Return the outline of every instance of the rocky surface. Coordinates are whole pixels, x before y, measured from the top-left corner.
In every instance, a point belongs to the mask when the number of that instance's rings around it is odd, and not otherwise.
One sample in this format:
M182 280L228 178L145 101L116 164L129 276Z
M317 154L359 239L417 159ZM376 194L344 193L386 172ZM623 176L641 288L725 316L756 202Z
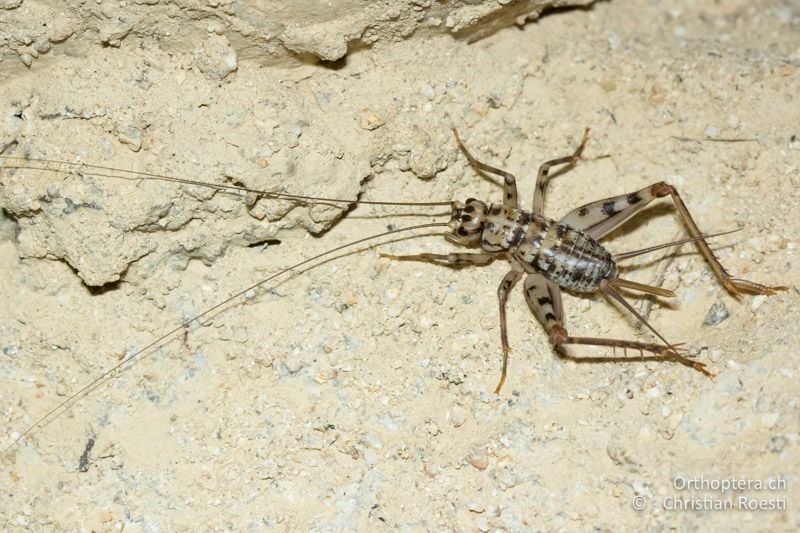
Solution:
M677 2L667 7L641 0L551 12L533 23L544 3L514 2L340 2L335 17L322 2L275 3L209 2L58 3L0 2L0 152L25 158L0 169L0 377L2 446L101 372L212 305L306 257L394 227L448 219L446 209L307 204L148 180L108 179L115 171L10 169L43 158L330 198L413 201L500 197L498 183L472 172L449 132L454 125L479 159L516 173L525 205L540 162L572 152L586 126L593 129L583 162L551 182L545 212L555 218L579 205L667 179L677 187L703 230L744 229L714 243L722 263L740 277L792 287L777 297L733 299L688 244L671 260L657 254L631 261L626 277L676 290L678 299L650 306L650 322L719 374L713 381L683 366L656 362L580 363L555 357L518 291L509 301L510 377L500 396L492 393L501 368L496 289L507 263L460 270L380 258L376 250L352 254L244 295L91 393L82 403L0 457L4 487L0 523L23 530L171 530L352 529L465 530L722 528L792 530L798 527L797 315L799 154L800 12L789 2ZM576 335L651 339L600 298L564 297L569 329ZM609 249L623 252L685 235L667 201L610 236ZM675 510L674 499L732 501L743 495L754 501L784 500L785 510ZM681 484L700 479L785 480L774 489L725 491ZM396 254L453 250L439 235L395 241L380 248Z

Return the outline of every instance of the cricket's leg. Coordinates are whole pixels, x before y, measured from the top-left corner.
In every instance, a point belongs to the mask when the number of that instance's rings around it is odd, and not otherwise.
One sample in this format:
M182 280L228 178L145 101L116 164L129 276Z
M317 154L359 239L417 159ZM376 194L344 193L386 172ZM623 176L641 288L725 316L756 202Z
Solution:
M463 152L472 166L486 172L504 177L504 206L512 208L516 208L518 204L518 199L516 183L516 179L512 174L508 172L478 161L468 150L462 142L455 128L451 128L459 147Z
M440 254L424 253L412 255L394 255L381 253L379 257L383 257L395 260L425 261L455 266L482 266L491 263L496 257L496 253L458 253Z
M566 357L574 359L611 360L611 357L597 357L587 358L577 356L567 350L567 345L587 345L616 348L622 348L626 358L628 348L639 353L639 359L643 359L643 352L648 352L656 355L660 360L675 361L695 369L706 375L712 375L705 369L703 364L686 358L679 353L683 350L676 345L648 343L616 339L570 336L563 324L563 312L560 288L556 285L539 274L531 274L525 279L524 290L526 300L531 311L545 328L548 334L550 342L557 351Z
M596 239L600 239L639 212L652 201L660 197L670 196L681 218L695 241L717 277L730 293L738 297L743 291L755 294L772 294L788 288L781 286L772 287L746 280L734 278L729 274L714 255L675 188L664 182L659 182L633 193L609 198L587 204L567 214L560 222L585 232Z
M508 357L511 350L508 340L507 332L506 311L506 306L508 295L514 286L522 276L523 272L515 269L508 272L500 284L497 291L499 300L501 341L503 352L503 359L501 377L494 392L498 395L506 379L508 364Z
M583 150L588 140L588 136L590 129L586 127L581 143L572 155L559 158L547 161L541 165L538 171L536 185L534 189L532 204L532 212L536 215L543 215L544 195L549 179L550 167L566 163L573 166L581 156Z

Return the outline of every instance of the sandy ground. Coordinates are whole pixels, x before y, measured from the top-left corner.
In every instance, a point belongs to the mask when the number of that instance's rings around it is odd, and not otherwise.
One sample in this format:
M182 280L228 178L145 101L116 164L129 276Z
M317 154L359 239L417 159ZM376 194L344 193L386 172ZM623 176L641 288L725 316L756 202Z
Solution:
M671 260L639 259L627 277L676 289L678 299L653 305L649 319L670 340L687 342L690 353L719 374L714 380L669 362L579 363L556 357L518 290L510 298L511 375L501 395L493 394L501 361L496 290L508 264L458 270L380 258L376 249L353 254L261 290L186 331L1 456L0 523L4 529L110 531L376 529L477 531L678 529L797 530L800 520L797 386L800 174L800 9L791 2L679 2L669 6L633 0L562 12L470 42L464 35L420 33L366 44L334 64L288 61L264 66L212 29L192 51L168 51L134 33L114 43L40 55L29 68L2 62L3 155L45 157L326 197L402 200L501 199L499 186L469 169L448 131L454 125L480 158L517 174L524 204L541 161L570 153L587 125L593 129L583 162L551 183L545 212L554 218L586 202L635 190L664 178L678 187L702 229L744 229L714 243L722 263L739 276L792 288L778 296L734 299L725 292L690 245ZM126 356L229 295L308 256L391 227L446 220L446 209L359 206L348 211L233 195L151 181L123 182L95 175L3 170L1 174L0 345L3 447L49 410ZM573 334L652 339L600 298L565 297L568 325ZM666 201L611 236L609 250L628 250L683 236L680 223ZM389 243L379 249L399 254L454 249L438 235ZM722 490L718 482L734 479L737 490Z

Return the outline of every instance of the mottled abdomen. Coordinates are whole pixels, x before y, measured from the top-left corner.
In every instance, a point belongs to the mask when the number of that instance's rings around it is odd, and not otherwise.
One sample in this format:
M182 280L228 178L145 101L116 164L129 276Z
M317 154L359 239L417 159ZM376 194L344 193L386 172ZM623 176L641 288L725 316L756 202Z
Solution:
M601 281L605 279L612 279L617 277L617 268L609 252L593 238L582 232L560 224L555 224L556 232L561 228L566 228L564 237L555 248L555 253L547 269L546 276L561 287L580 292L592 292L598 289Z
M617 278L617 269L610 253L593 238L581 231L556 222L546 221L537 232L528 232L525 239L518 245L516 256L529 265L532 270L539 272L561 287L578 292L593 292L597 290L602 280Z
M580 292L593 292L598 289L602 280L617 278L617 269L610 253L592 237L581 231L520 209L494 204L489 207L481 237L480 246L488 252L505 252L524 266L527 271L540 273L561 287Z

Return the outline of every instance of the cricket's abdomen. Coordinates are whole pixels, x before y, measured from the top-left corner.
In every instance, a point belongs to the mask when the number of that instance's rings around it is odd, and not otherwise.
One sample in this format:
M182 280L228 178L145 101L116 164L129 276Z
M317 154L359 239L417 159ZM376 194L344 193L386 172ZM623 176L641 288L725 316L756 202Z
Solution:
M617 268L610 253L597 241L585 233L567 225L521 210L492 205L481 238L481 245L485 250L495 252L503 251L520 262L528 271L540 273L561 287L578 292L595 292L603 279L613 279L617 277Z

